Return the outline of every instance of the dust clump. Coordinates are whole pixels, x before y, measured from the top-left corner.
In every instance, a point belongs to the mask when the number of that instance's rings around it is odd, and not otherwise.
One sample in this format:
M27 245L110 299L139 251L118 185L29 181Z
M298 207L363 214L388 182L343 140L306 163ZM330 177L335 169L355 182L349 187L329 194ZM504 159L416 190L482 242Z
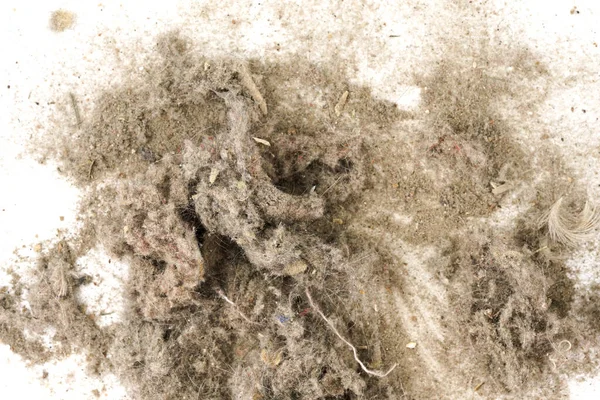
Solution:
M333 222L332 210L355 200L366 183L362 134L376 134L383 125L360 123L375 107L386 126L400 115L392 105L372 99L367 89L350 85L345 78L304 63L285 65L244 64L238 61L205 59L193 51L190 42L173 33L159 38L155 62L129 84L100 96L95 111L67 135L57 137L49 151L61 163L60 169L87 191L80 209L87 241L100 244L113 256L126 260L131 265L125 290L129 305L122 322L107 328L108 347L104 359L136 398L331 398L363 395L379 385L367 372L395 364L386 358L377 340L377 332L352 311L353 303L344 304L344 288L354 275L347 266L351 259L360 257L361 248L351 254L340 225ZM66 267L53 272L50 288L59 300L73 293ZM337 328L333 331L325 323L312 304L317 304ZM292 78L303 94L283 89L283 82ZM307 113L307 102L320 102L324 106ZM345 106L333 109L345 91ZM356 344L353 353L347 343Z
M94 316L87 313L85 307L77 297L78 287L90 283L85 277L78 274L75 268L76 252L66 241L61 241L41 255L36 269L31 272L31 276L15 276L12 289L3 288L0 318L0 336L11 345L12 350L29 360L39 363L55 358L62 358L76 351L86 351L90 361L88 366L89 372L94 374L104 372L106 365L105 356L108 346L110 335L99 328L94 321ZM44 337L51 338L52 346L48 346ZM20 302L21 298L27 301L26 306Z
M14 289L0 293L0 338L34 363L76 351L88 351L94 372L115 372L133 398L280 399L431 398L431 392L452 399L472 392L487 398L538 394L549 398L565 385L558 373L576 369L566 356L589 339L574 313L574 286L563 260L569 248L557 238L589 234L598 216L587 206L577 227L570 226L571 217L547 218L556 201L544 186L566 193L567 187L558 179L536 182L532 157L515 139L513 128L498 109L504 98L518 94L518 84L544 79L531 54L519 51L511 60L519 73L507 80L497 59L476 67L446 60L416 80L423 92L423 115L399 111L392 103L372 98L368 89L350 84L334 65L318 67L300 59L284 63L209 59L197 54L192 43L176 33L159 37L155 55L142 73L98 96L95 109L73 126L73 115L64 117L71 129L44 146L66 174L85 191L80 210L82 246L61 242L43 254L27 296ZM124 290L128 306L121 321L101 330L77 299L78 286L90 283L75 269L75 259L95 244L131 266ZM514 224L495 226L490 222L497 211L521 204ZM51 327L60 346L51 350L24 331L42 332ZM31 308L19 309L19 299L27 297ZM557 235L566 220L569 234Z
M50 29L55 32L62 32L68 29L72 28L75 23L76 19L76 15L68 10L60 9L53 12L50 17Z
M377 147L387 149L386 156L374 160L380 172L369 181L374 189L365 193L361 205L340 218L349 220L348 234L363 242L368 236L379 252L398 259L401 254L405 261L397 271L399 276L385 284L388 293L375 297L379 307L386 301L402 320L402 327L412 339L419 338L419 360L404 351L396 352L402 370L412 369L418 371L404 377L404 389L416 398L429 398L428 393L443 393L451 399L476 392L481 396L514 395L552 397L566 389L555 371L580 368L576 362L562 361L558 367L554 360L564 355L560 343L571 342L570 355L594 342L594 335L581 335L587 328L574 313L575 288L564 262L569 250L556 241L556 224L550 234L547 217L559 193L568 193L580 203L586 194L569 186L562 170L558 175L533 174L536 157L518 142L514 129L501 111L507 96L518 96L526 82L545 82L547 72L530 53L520 51L502 60L489 58L486 64L471 65L465 55L442 61L429 74L416 78L422 89L424 128L402 141L392 133L378 138ZM595 226L595 213L589 204L580 215L567 220L572 237L591 232ZM492 217L506 208L519 210L511 223L492 222ZM405 346L391 335L384 335L382 341L387 349ZM509 80L506 75L507 64L516 66ZM526 94L527 107L535 107L535 102ZM449 367L460 365L460 376Z

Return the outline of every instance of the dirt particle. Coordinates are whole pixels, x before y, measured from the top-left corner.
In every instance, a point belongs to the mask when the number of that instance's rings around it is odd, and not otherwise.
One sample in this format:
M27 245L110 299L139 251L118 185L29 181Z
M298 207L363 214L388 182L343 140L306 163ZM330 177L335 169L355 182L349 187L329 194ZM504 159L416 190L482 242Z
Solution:
M60 9L53 12L50 17L50 29L55 32L62 32L73 27L76 19L76 15L68 10Z

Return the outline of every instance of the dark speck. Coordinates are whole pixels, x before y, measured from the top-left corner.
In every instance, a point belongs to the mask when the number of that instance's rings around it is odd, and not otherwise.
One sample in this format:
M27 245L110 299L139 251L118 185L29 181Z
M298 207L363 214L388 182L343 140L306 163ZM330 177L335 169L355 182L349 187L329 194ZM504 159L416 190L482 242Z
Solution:
M79 277L77 281L78 285L86 285L90 284L93 280L94 279L90 276L88 275L84 275L80 277Z
M153 152L149 149L146 147L141 147L138 151L142 159L150 163L154 163L157 159Z

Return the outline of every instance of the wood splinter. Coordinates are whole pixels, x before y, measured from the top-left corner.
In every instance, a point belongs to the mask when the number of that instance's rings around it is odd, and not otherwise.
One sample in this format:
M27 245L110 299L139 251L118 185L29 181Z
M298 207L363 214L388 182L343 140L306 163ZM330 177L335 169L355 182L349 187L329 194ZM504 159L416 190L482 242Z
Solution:
M76 119L78 129L79 128L80 128L82 124L82 119L80 113L80 112L77 101L74 94L70 91L69 95Z
M96 160L94 160L96 159L92 160L89 168L88 176L91 181L92 177L93 170Z
M340 116L346 104L348 98L349 92L345 91L341 96L334 108L334 113L335 111L336 116Z
M246 67L242 66L239 71L242 85L249 93L254 100L258 105L263 115L267 115L267 111L268 111L266 102L258 89Z

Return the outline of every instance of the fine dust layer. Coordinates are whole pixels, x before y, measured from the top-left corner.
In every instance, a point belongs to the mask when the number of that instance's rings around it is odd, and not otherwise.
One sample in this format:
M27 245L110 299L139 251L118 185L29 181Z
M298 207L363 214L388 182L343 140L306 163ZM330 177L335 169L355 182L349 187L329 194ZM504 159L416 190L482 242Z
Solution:
M171 33L158 39L157 53L143 75L100 95L94 110L76 127L45 144L63 172L85 191L81 207L82 229L78 240L62 241L43 256L27 290L30 308L20 308L21 283L0 296L0 337L30 361L41 362L77 351L87 352L92 373L115 373L135 399L254 399L463 398L468 395L562 398L565 386L560 374L583 371L581 365L593 365L585 350L599 327L587 322L599 313L593 306L573 307L574 286L562 261L569 248L551 240L539 220L555 201L554 194L569 194L561 176L536 180L532 158L515 140L514 128L502 116L500 106L506 98L518 97L527 84L546 81L548 73L527 50L512 52L475 68L447 59L414 80L422 89L423 105L417 116L371 96L368 89L350 84L335 62L319 68L301 59L274 64L202 58L187 39ZM124 291L128 306L119 323L100 329L75 296L80 286L91 283L75 269L75 259L96 244L131 266ZM517 203L526 204L511 223L491 223L498 212ZM56 331L54 350L47 349L37 337L51 327ZM570 208L582 207L582 198L572 193ZM503 73L507 62L516 67L509 80Z

